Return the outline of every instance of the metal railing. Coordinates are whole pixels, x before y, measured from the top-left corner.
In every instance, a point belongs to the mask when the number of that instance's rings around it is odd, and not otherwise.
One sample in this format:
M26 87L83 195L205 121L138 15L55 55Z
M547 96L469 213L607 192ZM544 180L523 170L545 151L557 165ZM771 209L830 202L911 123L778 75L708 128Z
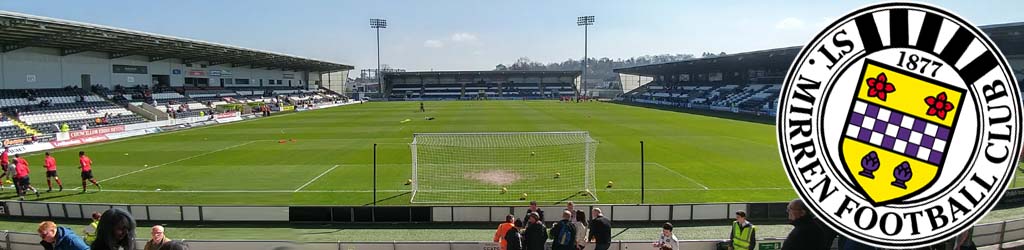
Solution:
M183 241L193 250L220 249L259 249L274 250L297 249L332 250L401 250L413 249L422 250L495 250L499 249L496 243L489 242L461 241L427 241L353 242L340 241L298 242L271 240L188 240ZM992 223L974 225L974 241L978 247L995 246L996 249L1003 249L1006 243L1015 242L1024 240L1024 218ZM42 248L39 244L38 234L32 233L22 233L3 230L0 234L0 250L37 250ZM681 249L716 249L723 240L685 240L680 242ZM651 241L620 240L612 242L609 249L618 250L626 250L631 248L640 249L649 248ZM779 244L785 239L768 237L759 239L759 244ZM140 239L136 245L139 250L144 246L146 240ZM595 247L591 244L586 249L591 250Z

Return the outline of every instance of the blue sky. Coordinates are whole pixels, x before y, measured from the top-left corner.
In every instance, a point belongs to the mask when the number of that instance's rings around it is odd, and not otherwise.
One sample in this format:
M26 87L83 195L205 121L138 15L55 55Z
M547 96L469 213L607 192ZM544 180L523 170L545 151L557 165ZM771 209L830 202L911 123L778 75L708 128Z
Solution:
M499 63L510 63L521 57L528 57L535 61L550 62L582 57L583 29L576 26L576 16L596 15L596 24L590 28L589 56L594 57L624 58L649 54L719 52L732 53L804 44L819 29L836 17L875 1L503 1L387 1L291 0L287 1L243 0L106 1L2 0L0 9L37 15L105 25L299 55L353 65L358 69L376 67L375 34L368 24L370 18L388 19L389 27L381 32L382 63L411 70L489 70ZM977 25L1024 21L1024 1L938 1L932 3L958 13Z

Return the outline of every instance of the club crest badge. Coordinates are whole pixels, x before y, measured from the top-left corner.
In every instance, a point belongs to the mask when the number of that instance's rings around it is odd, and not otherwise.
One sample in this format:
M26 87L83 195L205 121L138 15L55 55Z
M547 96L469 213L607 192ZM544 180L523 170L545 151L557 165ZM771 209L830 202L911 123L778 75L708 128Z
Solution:
M962 232L981 218L998 202L1013 176L1021 146L1021 101L1017 83L1004 56L984 33L958 16L936 7L914 3L885 3L859 9L835 21L806 45L791 66L780 95L777 129L781 156L790 180L800 197L817 218L844 236L878 247L906 249L932 245Z

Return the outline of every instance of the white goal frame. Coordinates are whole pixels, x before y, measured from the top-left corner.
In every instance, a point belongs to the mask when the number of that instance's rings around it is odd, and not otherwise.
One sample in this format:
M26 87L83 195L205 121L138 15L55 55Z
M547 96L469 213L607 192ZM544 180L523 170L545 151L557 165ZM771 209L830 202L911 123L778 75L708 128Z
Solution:
M557 202L571 200L578 202L597 202L595 182L596 153L597 141L593 139L587 131L567 131L565 132L483 132L461 133L414 133L410 146L411 156L411 203L453 204L458 203L502 203L531 201L546 202ZM472 188L461 189L425 190L421 183L424 173L437 175L431 167L447 167L458 168L458 166L444 166L448 164L488 168L492 167L510 169L518 171L523 168L529 177L524 182L534 181L540 189L526 188L520 186L506 191L504 187ZM444 153L449 149L457 159L460 153L471 153L489 149L490 155L520 154L515 156L482 159L474 158L464 163L450 163L445 161L425 163L421 161L437 161L434 155L424 155L440 151ZM442 181L430 180L426 183L463 182L467 181L457 177L459 170L446 172L449 176ZM537 155L540 163L510 162L499 162L503 159L508 160L525 159L523 154L528 151L530 157ZM436 198L442 193L472 193L465 196L475 198L461 199ZM539 155L531 150L553 149L562 155L541 151ZM545 174L552 174L553 179L539 179ZM530 193L530 197L520 197L521 194ZM544 186L553 182L554 188ZM427 198L423 198L425 194L431 194ZM559 178L566 171L565 177ZM529 162L534 159L526 158Z

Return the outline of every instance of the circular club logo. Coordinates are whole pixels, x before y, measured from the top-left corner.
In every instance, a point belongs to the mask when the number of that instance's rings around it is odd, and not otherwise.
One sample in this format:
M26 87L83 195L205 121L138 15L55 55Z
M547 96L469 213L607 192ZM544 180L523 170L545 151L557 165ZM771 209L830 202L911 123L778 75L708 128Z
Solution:
M861 8L835 21L805 46L790 68L780 96L777 130L782 159L792 185L816 217L844 236L874 246L890 248L913 248L935 244L962 232L984 216L1000 199L1013 175L1021 147L1021 106L1018 86L1004 56L979 29L952 13L932 6L910 3L887 3Z

